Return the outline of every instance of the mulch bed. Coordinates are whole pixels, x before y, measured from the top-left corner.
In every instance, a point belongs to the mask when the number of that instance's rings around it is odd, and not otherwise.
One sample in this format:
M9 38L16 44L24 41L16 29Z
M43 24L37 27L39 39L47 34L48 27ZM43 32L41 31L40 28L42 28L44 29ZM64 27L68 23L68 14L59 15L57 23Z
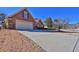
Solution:
M33 41L27 37L26 37L19 33L15 30L3 29L1 30L0 31L0 52L45 52L45 50L43 49Z

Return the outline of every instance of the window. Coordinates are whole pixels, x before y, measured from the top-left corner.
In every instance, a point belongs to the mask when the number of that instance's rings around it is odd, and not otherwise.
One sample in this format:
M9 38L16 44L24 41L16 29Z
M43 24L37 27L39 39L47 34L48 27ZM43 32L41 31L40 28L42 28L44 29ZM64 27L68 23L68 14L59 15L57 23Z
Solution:
M27 20L28 18L28 14L25 10L24 12L24 19Z

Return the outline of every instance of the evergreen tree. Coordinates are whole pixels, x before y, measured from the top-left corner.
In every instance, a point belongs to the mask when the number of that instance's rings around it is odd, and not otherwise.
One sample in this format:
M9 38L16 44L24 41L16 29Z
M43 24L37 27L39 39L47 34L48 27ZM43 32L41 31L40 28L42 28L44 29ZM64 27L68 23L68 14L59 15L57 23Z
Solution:
M48 28L48 29L52 29L53 23L52 18L51 17L47 17L45 22Z

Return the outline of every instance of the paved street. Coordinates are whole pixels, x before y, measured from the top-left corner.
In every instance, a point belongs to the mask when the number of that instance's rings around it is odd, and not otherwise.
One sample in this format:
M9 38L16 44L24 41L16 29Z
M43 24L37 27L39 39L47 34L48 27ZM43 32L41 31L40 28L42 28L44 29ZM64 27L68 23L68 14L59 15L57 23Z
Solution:
M17 31L28 37L38 44L40 46L45 50L49 52L72 52L73 51L73 49L76 49L74 50L75 52L76 50L79 51L77 47L77 45L79 42L76 41L78 40L78 34L75 34L75 33L57 33L57 32L29 32L29 31ZM76 44L76 47L75 44ZM76 44L77 43L77 44ZM75 47L75 48L74 48Z

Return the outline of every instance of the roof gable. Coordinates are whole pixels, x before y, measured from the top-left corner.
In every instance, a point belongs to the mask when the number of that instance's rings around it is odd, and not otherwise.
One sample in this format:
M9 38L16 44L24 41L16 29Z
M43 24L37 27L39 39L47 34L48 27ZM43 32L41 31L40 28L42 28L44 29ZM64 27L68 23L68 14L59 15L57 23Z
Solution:
M8 16L8 17L12 17L21 12L25 10L26 12L27 10L27 8L23 8L14 13Z
M23 20L26 18L29 20L27 21L30 21L35 22L35 21L31 14L27 9L28 8L22 8L22 9L15 13L7 17L10 18L16 18L20 20L20 19Z

